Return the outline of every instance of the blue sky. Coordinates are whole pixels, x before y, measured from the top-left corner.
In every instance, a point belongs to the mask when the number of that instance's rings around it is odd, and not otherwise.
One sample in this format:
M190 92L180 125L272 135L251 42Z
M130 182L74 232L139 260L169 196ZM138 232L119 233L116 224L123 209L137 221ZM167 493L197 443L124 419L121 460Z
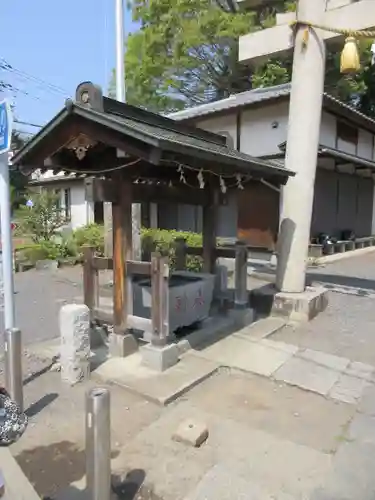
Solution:
M115 63L115 0L11 0L1 2L0 56L0 81L4 80L19 90L10 95L15 105L16 119L44 125L63 105L66 97L73 96L77 84L85 80L90 80L102 86L106 94L112 70ZM125 28L127 32L134 30L129 11L125 14ZM1 70L3 59L13 67L15 71ZM19 129L29 131L37 130L21 125L16 125ZM43 80L44 83L37 82L34 77Z

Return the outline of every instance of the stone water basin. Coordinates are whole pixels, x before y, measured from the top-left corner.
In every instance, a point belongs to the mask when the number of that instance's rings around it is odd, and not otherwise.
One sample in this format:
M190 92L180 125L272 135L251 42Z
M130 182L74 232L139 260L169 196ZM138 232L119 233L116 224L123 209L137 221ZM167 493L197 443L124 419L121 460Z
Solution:
M210 274L198 273L179 271L171 274L169 280L169 328L170 334L179 328L189 326L208 317L213 297L215 276ZM134 300L133 311L133 315L151 319L151 281L148 277L133 280L133 296Z

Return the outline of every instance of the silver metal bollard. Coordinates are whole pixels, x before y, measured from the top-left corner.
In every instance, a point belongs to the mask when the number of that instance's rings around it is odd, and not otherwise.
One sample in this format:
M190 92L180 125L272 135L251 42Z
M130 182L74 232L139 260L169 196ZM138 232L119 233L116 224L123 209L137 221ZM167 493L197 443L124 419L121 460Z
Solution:
M111 494L111 446L110 423L110 393L107 389L101 388L95 388L88 392L86 398L86 474L88 498L91 500L110 500Z
M5 329L5 343L4 347L5 353L5 387L13 401L17 403L23 412L23 381L22 358L22 341L20 329L16 328Z

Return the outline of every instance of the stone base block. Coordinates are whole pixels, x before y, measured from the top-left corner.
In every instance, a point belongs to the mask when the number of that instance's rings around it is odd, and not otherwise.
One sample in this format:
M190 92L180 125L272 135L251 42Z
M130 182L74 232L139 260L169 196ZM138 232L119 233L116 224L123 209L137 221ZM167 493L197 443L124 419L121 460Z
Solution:
M109 335L109 355L112 357L126 357L130 355L135 353L138 349L138 344L136 338L131 334L127 334L123 335L113 333Z
M58 261L52 260L37 260L35 264L35 268L36 270L40 270L57 271L58 267Z
M237 308L239 309L234 308L236 309L231 309L227 311L228 316L234 321L236 327L239 328L243 328L247 326L248 326L254 322L255 314L253 309L247 308Z
M253 290L251 294L251 301L252 305L256 304L256 310L272 315L285 318L291 321L304 322L309 321L326 309L328 302L328 291L321 287L306 287L305 291L301 293L294 293L278 292L272 283L259 289Z
M192 420L186 420L180 424L176 432L173 434L172 439L177 442L183 443L190 446L195 447L200 447L207 439L209 434L207 427L204 423Z
M176 344L172 344L161 347L155 346L150 344L145 346L141 347L142 361L142 365L159 372L162 372L173 366L178 363L179 357L179 350Z

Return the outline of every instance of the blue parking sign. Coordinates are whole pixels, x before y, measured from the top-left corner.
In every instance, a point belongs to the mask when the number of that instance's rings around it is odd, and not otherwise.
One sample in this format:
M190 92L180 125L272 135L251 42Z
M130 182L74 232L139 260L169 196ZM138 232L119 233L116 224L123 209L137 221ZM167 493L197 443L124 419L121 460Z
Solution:
M0 154L5 153L9 151L11 146L12 124L12 115L10 106L8 100L4 100L0 102Z

